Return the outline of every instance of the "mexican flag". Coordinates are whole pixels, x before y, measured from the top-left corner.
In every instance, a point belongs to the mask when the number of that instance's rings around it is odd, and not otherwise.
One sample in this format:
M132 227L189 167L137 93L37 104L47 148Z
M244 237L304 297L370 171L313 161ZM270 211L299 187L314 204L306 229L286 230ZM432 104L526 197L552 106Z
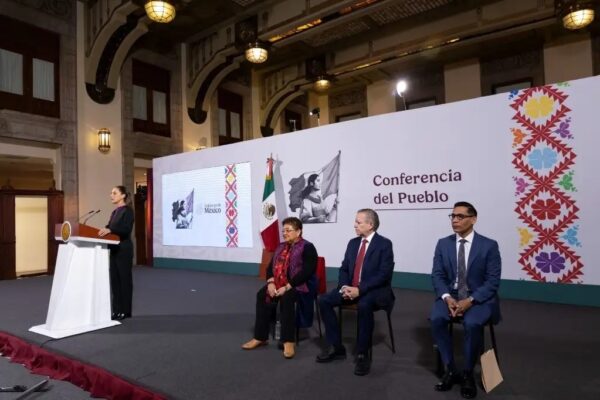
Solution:
M261 223L260 228L264 246L267 251L274 251L279 243L278 217L277 213L275 197L275 188L273 178L273 160L270 156L267 161L267 171L263 195L261 218Z

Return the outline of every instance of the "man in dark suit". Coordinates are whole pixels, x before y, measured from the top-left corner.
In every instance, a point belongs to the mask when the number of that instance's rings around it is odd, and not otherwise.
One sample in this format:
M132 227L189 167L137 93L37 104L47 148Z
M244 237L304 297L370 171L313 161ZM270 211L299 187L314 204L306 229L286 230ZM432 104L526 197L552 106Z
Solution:
M358 375L365 375L369 373L371 360L368 354L374 323L374 311L391 306L394 301L394 295L391 288L391 282L394 265L392 242L388 239L376 233L379 226L379 219L377 213L371 209L362 209L357 212L354 224L355 233L359 236L349 241L339 273L339 279L337 288L319 298L319 306L326 330L326 337L329 347L317 356L316 362L324 363L346 358L346 351L342 343L336 313L334 308L342 304L357 304L358 314L358 322L357 355L354 373Z
M457 202L449 216L455 233L438 241L435 251L433 263L432 280L436 298L431 314L431 322L433 337L439 349L445 368L443 378L434 388L438 391L449 391L455 383L461 383L461 396L469 399L475 397L477 391L472 371L482 346L483 327L491 318L494 323L499 321L500 315L497 292L500 283L501 269L501 259L497 242L476 233L473 228L477 218L477 210L468 202ZM463 316L464 334L464 370L462 375L458 374L454 361L452 340L448 328L452 318Z

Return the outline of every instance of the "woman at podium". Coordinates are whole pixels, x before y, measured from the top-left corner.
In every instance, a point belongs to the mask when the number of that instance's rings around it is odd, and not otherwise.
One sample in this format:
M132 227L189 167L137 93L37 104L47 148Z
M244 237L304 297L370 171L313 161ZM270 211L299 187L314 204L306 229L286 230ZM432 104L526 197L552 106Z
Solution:
M129 194L124 186L117 186L112 189L110 196L111 201L115 207L106 226L99 231L99 236L104 236L110 233L118 235L121 242L117 245L109 245L110 253L110 263L109 269L111 292L112 320L121 320L131 317L133 284L132 279L133 249L133 244L130 237L134 222L134 213L132 209L129 205Z

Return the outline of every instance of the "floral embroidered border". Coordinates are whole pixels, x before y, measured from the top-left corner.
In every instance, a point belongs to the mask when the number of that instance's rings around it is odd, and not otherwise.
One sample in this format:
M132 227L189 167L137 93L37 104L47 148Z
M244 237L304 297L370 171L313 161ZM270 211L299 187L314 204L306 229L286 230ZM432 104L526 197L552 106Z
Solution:
M554 85L532 88L513 92L509 95L510 105L515 111L513 118L517 125L511 129L514 150L512 163L516 173L514 177L516 204L515 210L522 225L517 228L520 236L519 264L529 277L538 282L580 283L583 272L583 265L576 250L582 246L578 238L578 208L572 194L578 191L573 182L576 155L571 146L574 136L571 127L571 109L565 104L569 96L560 90L569 86L568 82Z
M227 247L238 247L239 231L237 225L237 218L238 214L237 205L237 180L236 165L232 164L226 166L224 170L225 174L225 185L226 217L227 218L226 233Z

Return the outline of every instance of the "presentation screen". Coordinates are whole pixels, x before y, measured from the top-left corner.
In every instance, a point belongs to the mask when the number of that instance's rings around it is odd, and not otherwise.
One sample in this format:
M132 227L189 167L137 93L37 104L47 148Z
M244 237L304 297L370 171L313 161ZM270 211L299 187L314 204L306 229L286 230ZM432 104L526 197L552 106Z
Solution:
M172 246L201 246L237 248L238 247L253 247L252 234L250 163L245 162L162 175L162 186L163 208L162 212L163 232L163 245Z

